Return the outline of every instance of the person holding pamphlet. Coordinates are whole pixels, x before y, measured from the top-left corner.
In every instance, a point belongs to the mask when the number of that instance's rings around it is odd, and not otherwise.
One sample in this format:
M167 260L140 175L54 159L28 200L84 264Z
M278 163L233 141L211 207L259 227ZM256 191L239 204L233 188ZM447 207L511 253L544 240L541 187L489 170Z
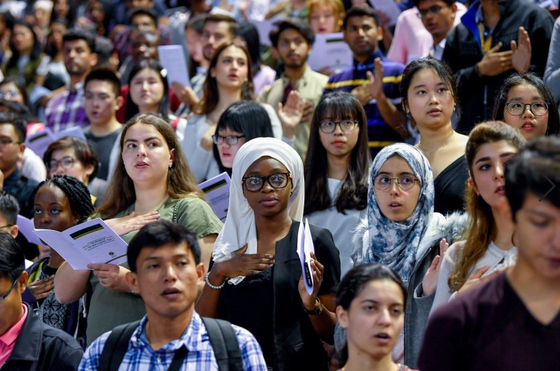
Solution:
M97 210L100 217L118 234L128 243L143 225L161 218L169 220L193 230L198 234L204 263L208 261L217 233L221 230L222 224L204 200L190 171L180 147L171 127L165 120L150 114L142 114L134 117L123 128L120 144L122 161L119 161L110 183L105 203ZM64 290L55 290L58 301L65 303L75 301L87 290L88 282L92 284L93 292L88 317L87 340L89 345L98 336L118 325L139 319L146 313L141 298L129 288L124 279L128 269L127 265L103 264L91 264L89 270L75 270L68 264L63 264L55 276L55 286L64 287Z
M55 175L54 177L39 184L34 192L34 222L35 228L48 229L63 231L86 220L94 210L89 192L86 186L76 178L66 175ZM53 289L53 276L65 260L56 251L57 246L52 245L50 249L50 256L39 260L27 270L29 274L28 286L36 302L29 304L33 306L41 319L49 326L63 330L71 335L75 335L79 339L85 335L85 323L81 323L82 305L78 299L70 303L62 304L57 301Z
M275 138L256 138L243 145L237 153L233 166L228 215L223 229L217 239L210 270L206 276L206 285L196 308L198 313L204 316L223 318L252 332L261 346L268 366L275 370L328 370L328 359L320 339L332 342L335 321L334 314L334 291L340 276L340 259L331 234L328 230L310 226L311 238L304 238L304 244L313 244L315 252L307 262L311 267L313 286L309 292L306 288L297 249L301 244L302 234L298 232L303 213L304 201L304 187L303 164L297 152L287 144Z

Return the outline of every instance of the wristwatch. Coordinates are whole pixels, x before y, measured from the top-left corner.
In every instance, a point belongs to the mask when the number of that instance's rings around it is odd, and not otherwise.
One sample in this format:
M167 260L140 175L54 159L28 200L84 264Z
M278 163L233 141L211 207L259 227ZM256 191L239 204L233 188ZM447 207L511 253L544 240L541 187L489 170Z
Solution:
M302 303L302 307L305 313L309 315L319 315L323 310L323 306L319 298L317 296L315 303L315 308L312 310L308 310Z

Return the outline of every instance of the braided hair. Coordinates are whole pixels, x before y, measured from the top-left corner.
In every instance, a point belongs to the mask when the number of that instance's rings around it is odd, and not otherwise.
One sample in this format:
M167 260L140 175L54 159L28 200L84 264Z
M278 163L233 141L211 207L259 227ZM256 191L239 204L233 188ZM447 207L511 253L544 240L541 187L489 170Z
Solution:
M42 182L33 190L32 199L34 199L39 189L46 185L54 185L63 191L68 199L72 213L79 219L78 224L83 222L93 213L94 209L91 199L90 193L87 187L82 182L75 178L67 175L54 175L53 177Z

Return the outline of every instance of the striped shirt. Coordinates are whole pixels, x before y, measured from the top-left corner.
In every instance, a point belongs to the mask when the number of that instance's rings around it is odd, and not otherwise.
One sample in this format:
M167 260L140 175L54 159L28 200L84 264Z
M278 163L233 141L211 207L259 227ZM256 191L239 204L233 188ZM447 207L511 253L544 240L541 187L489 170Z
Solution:
M180 370L188 371L193 370L201 371L218 370L213 349L209 341L208 334L199 315L194 311L190 324L180 338L165 345L156 351L150 345L146 335L147 315L143 319L132 335L126 352L118 371L166 371L170 367L175 351L185 346L188 351ZM266 371L267 367L262 354L261 348L252 334L240 327L232 325L240 346L244 370L259 371ZM99 360L110 332L107 332L95 340L87 349L79 366L79 371L97 370L99 366Z
M45 110L46 122L46 126L56 133L62 130L76 126L83 128L89 125L89 121L87 117L85 109L84 88L83 83L76 84L74 92L67 90L51 99L47 105Z

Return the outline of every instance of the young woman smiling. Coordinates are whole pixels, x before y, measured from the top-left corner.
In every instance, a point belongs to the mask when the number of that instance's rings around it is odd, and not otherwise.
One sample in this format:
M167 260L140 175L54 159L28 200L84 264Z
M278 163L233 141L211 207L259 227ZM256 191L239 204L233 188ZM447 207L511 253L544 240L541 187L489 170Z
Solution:
M351 256L352 250L351 240L355 229L366 212L367 204L368 172L370 160L367 142L367 120L363 107L357 99L347 92L334 92L323 97L317 106L311 123L309 146L305 163L306 189L305 208L304 212L312 224L330 230L335 239L335 243L340 252L341 266L341 274L344 275L352 266Z
M470 176L465 197L469 219L464 241L459 241L451 246L443 260L439 274L435 298L431 311L448 301L454 292L462 293L494 276L491 274L515 263L517 250L513 245L513 231L508 223L509 217L502 211L500 203L505 203L505 163L525 145L525 140L518 131L502 122L488 122L477 125L471 132L467 146L466 155Z
M494 109L494 119L503 121L520 131L524 138L528 140L544 135L558 135L560 127L560 119L557 104L549 87L536 75L532 73L528 73L523 75L515 74L508 78L504 83L496 99Z
M430 58L421 58L409 64L404 71L400 87L403 98L402 105L413 123L418 128L420 135L420 141L416 146L426 157L430 163L434 177L435 196L434 211L446 214L454 211L463 210L464 191L468 174L464 156L466 143L469 137L458 133L453 130L451 118L454 112L458 111L456 99L457 94L455 78L447 66L438 60Z
M127 243L143 225L160 218L169 220L187 227L198 234L204 263L209 261L214 241L222 225L203 198L185 160L179 144L169 124L159 117L150 114L136 116L123 127L120 143L122 161L119 161L110 182L105 202L97 211L98 215L104 219ZM128 269L126 263L120 266L112 264L92 264L89 270L74 271L71 266L64 264L57 273L54 284L65 288L56 292L59 302L73 302L87 290L88 283L92 285L93 293L88 318L87 340L89 345L98 336L118 325L139 319L146 313L141 298L131 292L124 279Z
M223 112L232 104L240 100L254 100L254 91L252 81L252 72L249 53L245 46L231 42L222 45L216 49L210 62L202 99L198 105L194 107L192 116L188 117L188 123L180 123L177 129L177 135L179 139L193 173L198 182L202 181L218 174L217 165L213 162L212 149L212 137L215 133L216 126ZM275 137L280 138L282 134L280 122L271 106L263 105L269 115Z

